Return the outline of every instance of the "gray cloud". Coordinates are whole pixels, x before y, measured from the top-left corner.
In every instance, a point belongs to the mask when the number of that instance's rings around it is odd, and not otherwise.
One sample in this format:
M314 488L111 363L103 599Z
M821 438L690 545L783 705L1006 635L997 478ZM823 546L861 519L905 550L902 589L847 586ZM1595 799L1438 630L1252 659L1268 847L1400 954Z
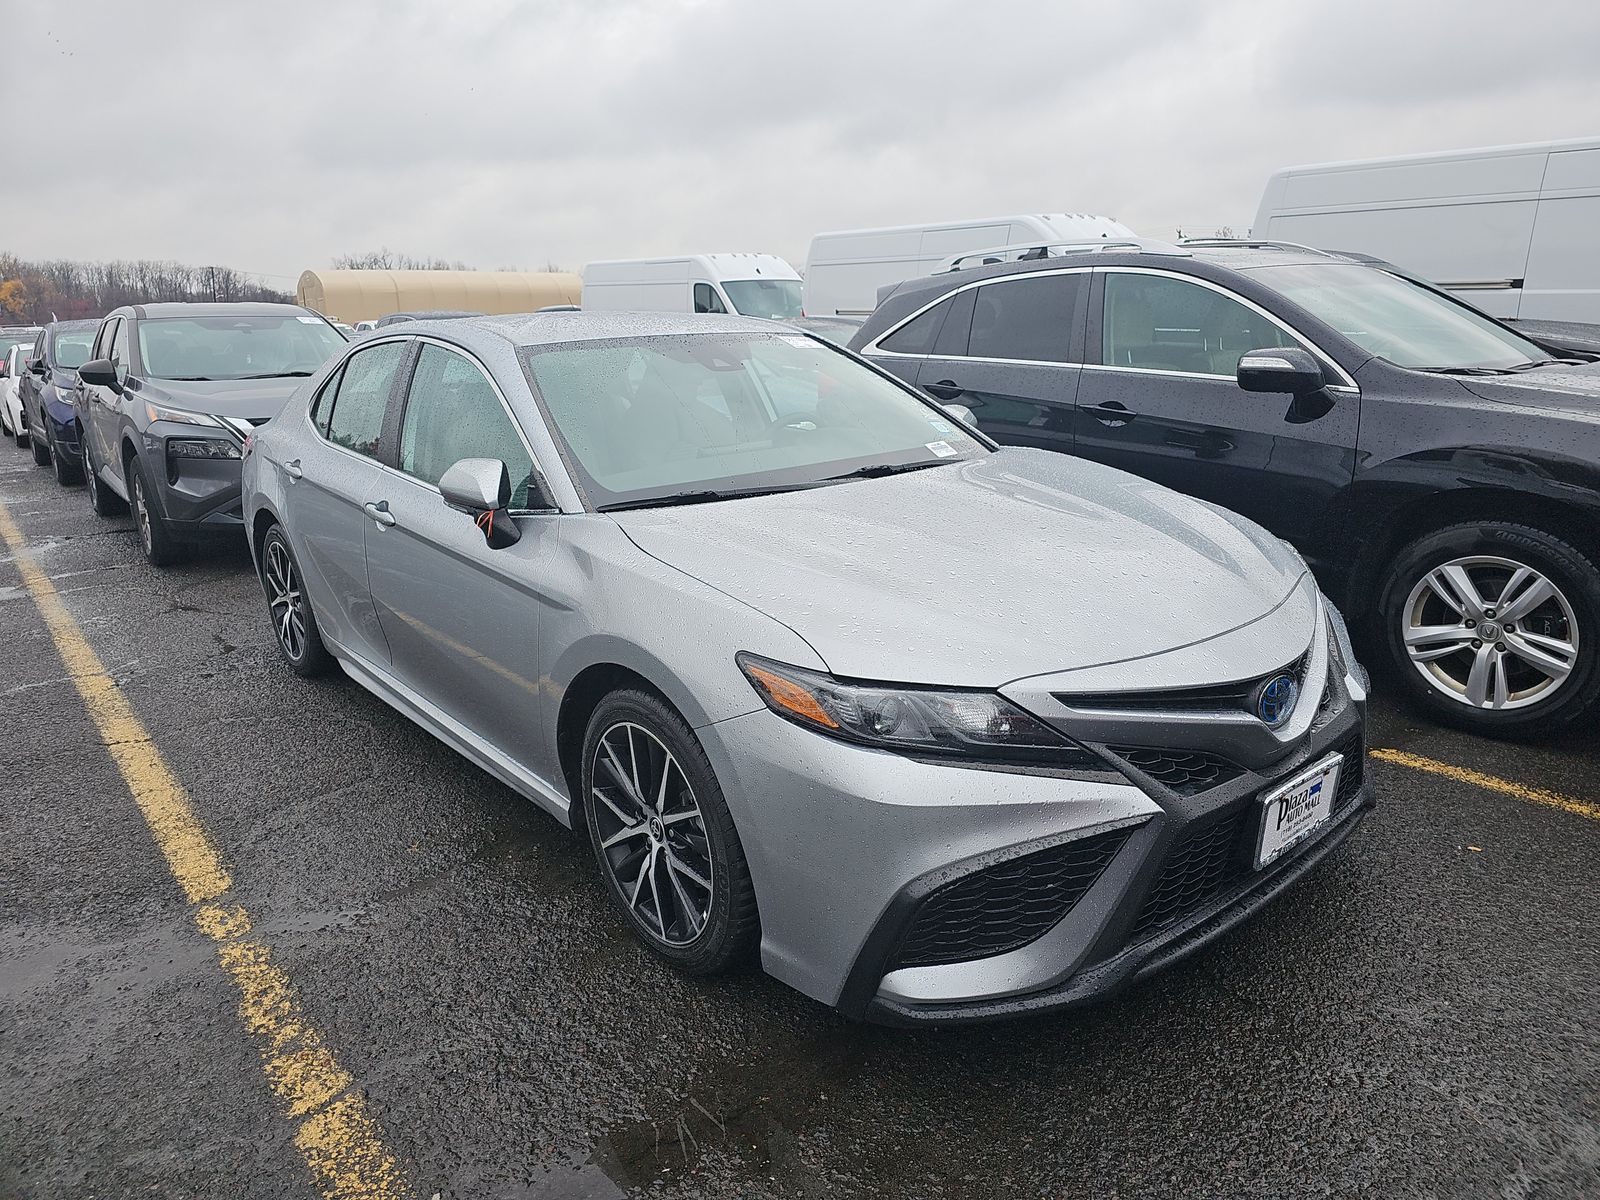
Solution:
M1107 212L1156 237L1178 224L1247 226L1269 171L1294 163L1600 132L1600 93L1591 83L1600 7L1547 2L1533 19L1511 21L1489 0L1402 4L1346 0L1135 4L812 1L788 7L726 0L224 5L151 1L136 6L34 5L9 11L0 95L24 144L69 148L30 168L0 171L0 247L28 256L161 257L227 264L289 278L342 252L383 245L496 267L692 249L767 249L799 260L819 229L1007 212L1070 209Z

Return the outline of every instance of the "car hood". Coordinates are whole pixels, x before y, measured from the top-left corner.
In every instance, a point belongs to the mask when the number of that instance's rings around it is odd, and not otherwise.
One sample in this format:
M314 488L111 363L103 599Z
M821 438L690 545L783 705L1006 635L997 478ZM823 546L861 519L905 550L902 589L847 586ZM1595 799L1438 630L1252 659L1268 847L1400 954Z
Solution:
M1600 363L1587 364L1560 364L1505 376L1464 377L1459 380L1465 388L1481 398L1530 407L1600 416Z
M268 379L201 381L143 380L136 396L158 403L169 403L175 407L208 414L246 419L258 422L275 416L289 398L305 381L303 377L277 377Z
M884 680L993 687L1019 678L1147 657L1232 632L1283 607L1297 622L1306 615L1285 603L1307 569L1294 551L1249 521L1126 473L1043 450L1007 448L985 458L896 476L771 496L613 514L624 531L642 550L787 625L808 641L836 675Z

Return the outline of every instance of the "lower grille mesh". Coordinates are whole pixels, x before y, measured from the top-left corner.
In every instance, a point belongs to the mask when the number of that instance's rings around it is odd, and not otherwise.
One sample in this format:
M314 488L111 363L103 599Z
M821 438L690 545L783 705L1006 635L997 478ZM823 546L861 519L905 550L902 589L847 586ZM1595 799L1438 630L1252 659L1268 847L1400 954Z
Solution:
M1086 893L1129 836L1130 830L1122 829L1063 844L1016 858L962 877L936 889L921 904L905 936L896 960L897 966L918 966L965 961L1005 953L1036 940L1061 920Z
M1252 799L1218 820L1186 832L1177 841L1130 934L1133 942L1179 920L1240 885L1250 872L1251 846L1247 844L1256 831L1256 804ZM1364 779L1365 762L1361 731L1353 731L1329 749L1344 755L1333 806L1335 814L1355 799Z
M1182 795L1192 795L1230 781L1243 773L1241 768L1219 756L1203 752L1135 747L1109 746L1109 750L1160 783Z

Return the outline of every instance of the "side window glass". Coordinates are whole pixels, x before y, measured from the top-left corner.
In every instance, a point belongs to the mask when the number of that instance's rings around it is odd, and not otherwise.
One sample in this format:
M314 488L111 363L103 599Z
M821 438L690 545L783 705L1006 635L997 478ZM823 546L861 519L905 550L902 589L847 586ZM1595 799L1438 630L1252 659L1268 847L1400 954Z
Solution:
M1105 278L1105 296L1102 326L1102 361L1105 365L1188 372L1233 378L1240 356L1253 348L1304 347L1268 318L1222 293L1172 276L1108 273Z
M978 293L976 289L969 289L951 298L949 314L934 343L933 352L937 357L963 357L969 353L969 342L975 302Z
M936 336L952 307L952 300L948 298L918 316L892 333L880 343L881 348L890 352L905 354L931 354Z
M715 289L707 283L696 283L693 290L694 300L694 312L699 313L725 313L726 309Z
M331 442L364 455L375 457L379 450L386 409L392 385L405 349L404 342L389 342L355 353L346 363L335 394L326 435Z
M102 325L97 333L91 357L98 358L109 357L111 341L118 318L111 318Z
M1086 275L1079 274L1016 278L978 288L972 318L968 353L975 357L1047 362L1067 362L1078 300Z
M480 368L461 355L431 344L423 346L411 382L401 433L400 469L434 486L450 466L465 458L491 458L506 462L512 484L511 510L528 509L534 466L501 400Z
M126 319L122 319L117 322L116 330L113 339L110 356L116 368L119 379L126 379L128 372L128 327L129 323Z

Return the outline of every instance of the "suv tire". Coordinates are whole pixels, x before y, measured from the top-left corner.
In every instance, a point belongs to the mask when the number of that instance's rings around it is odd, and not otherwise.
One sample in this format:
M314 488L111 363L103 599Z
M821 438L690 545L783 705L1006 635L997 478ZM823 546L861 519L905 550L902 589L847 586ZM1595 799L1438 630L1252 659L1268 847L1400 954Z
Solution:
M152 495L154 489L149 480L146 467L141 457L135 454L130 460L126 474L129 484L130 504L142 549L152 565L162 568L171 565L183 557L183 547L173 534L167 521L159 511Z
M1385 645L1406 691L1433 718L1477 733L1505 738L1552 735L1586 715L1600 697L1600 572L1584 551L1559 537L1533 527L1501 522L1474 522L1453 526L1425 535L1403 548L1390 565L1378 610Z
M712 767L690 727L656 695L632 689L612 693L599 704L588 723L583 747L582 800L591 846L609 893L647 948L688 975L711 975L743 966L753 957L760 931L753 885L737 832ZM621 773L603 764L609 759ZM637 776L639 795L631 786Z
M127 503L109 489L98 476L98 469L87 437L80 432L84 461L84 476L86 488L91 505L96 514L102 517L112 517L121 515L127 511Z
M29 438L33 461L38 466L50 466L52 449L45 439L30 434Z
M63 486L72 486L84 482L84 474L81 467L70 464L61 453L59 447L55 445L52 434L49 448L50 462L57 482Z

